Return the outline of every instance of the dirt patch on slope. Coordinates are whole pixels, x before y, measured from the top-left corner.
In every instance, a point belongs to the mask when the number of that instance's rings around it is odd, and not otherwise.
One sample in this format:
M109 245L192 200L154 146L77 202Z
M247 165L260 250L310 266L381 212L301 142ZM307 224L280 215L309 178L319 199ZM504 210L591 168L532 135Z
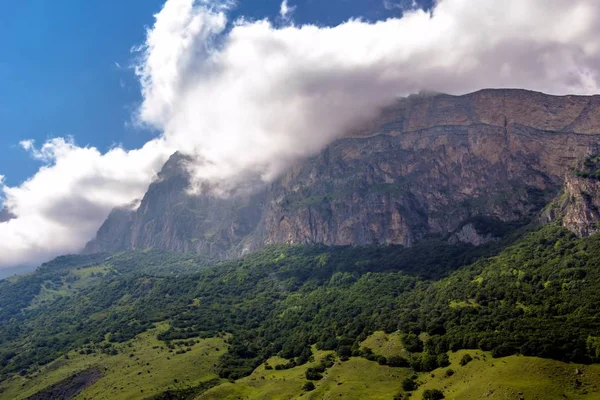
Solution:
M67 400L72 399L80 393L87 387L93 384L102 377L102 373L96 368L90 368L90 369L79 372L27 398L27 400L45 400L62 399Z

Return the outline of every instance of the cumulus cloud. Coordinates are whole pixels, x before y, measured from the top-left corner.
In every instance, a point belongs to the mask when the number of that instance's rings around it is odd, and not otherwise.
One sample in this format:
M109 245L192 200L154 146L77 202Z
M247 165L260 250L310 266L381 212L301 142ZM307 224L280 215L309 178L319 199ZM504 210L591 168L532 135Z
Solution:
M289 20L289 19L291 15L295 10L297 6L291 6L288 4L288 0L283 0L280 6L280 17L284 19L285 20Z
M139 118L163 131L165 138L173 147L183 149L200 160L193 170L197 180L226 181L253 170L265 180L273 179L290 162L315 152L360 121L375 115L380 107L390 103L397 97L424 90L453 93L463 93L486 87L521 87L553 93L594 93L598 91L600 28L600 3L594 0L477 0L442 0L431 11L409 10L402 17L374 23L354 19L335 27L299 26L274 27L269 21L227 21L227 7L216 9L192 0L168 0L150 31L137 71L143 86L144 99ZM285 1L281 11L289 10Z
M17 187L0 186L4 195L4 204L6 208L2 213L8 217L0 219L0 267L36 264L61 254L70 253L81 249L93 235L113 207L125 204L143 195L149 183L170 153L162 140L153 140L138 150L126 151L121 148L115 148L103 154L93 147L79 147L70 139L56 138L45 143L38 149L32 141L21 142L22 147L30 152L33 157L42 161L44 165L33 177Z
M92 148L79 148L71 141L58 138L37 148L32 141L21 144L46 165L32 178L18 187L3 187L6 205L17 218L0 224L0 266L28 263L81 248L93 234L112 206L127 203L142 195L149 181L169 153L177 149L195 157L190 167L196 183L209 181L230 188L252 179L270 182L294 161L315 153L358 123L376 115L379 109L399 97L424 90L460 94L488 87L518 87L558 94L588 94L600 92L600 2L593 0L439 0L431 11L409 9L400 17L374 23L354 19L335 27L274 25L267 20L228 19L233 1L215 3L207 0L168 0L147 33L147 41L140 47L136 70L144 97L136 118L162 132L161 137L132 152L117 148L103 154ZM280 11L287 16L292 10L285 1Z

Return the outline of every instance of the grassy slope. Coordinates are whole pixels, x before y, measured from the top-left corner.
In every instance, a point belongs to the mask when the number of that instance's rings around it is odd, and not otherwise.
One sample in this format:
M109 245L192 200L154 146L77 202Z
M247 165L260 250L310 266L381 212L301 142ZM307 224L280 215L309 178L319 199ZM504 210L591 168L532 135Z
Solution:
M388 335L382 331L377 331L361 343L361 348L370 348L375 354L384 356L387 358L394 356L399 356L405 358L409 358L409 353L405 349L401 342L400 332L396 332Z
M120 345L119 354L114 356L99 354L81 355L76 352L69 353L69 359L62 358L44 367L36 374L26 377L17 376L3 383L5 391L0 395L0 399L23 399L79 371L95 366L103 372L103 377L79 395L76 399L143 399L170 389L183 389L216 378L214 366L227 347L222 338L204 339L185 354L170 353L163 343L156 339L157 331L166 328L164 324ZM442 389L448 399L600 399L600 365L585 366L532 357L514 356L496 359L486 352L471 350L464 350L450 354L451 366L418 375L421 386L410 397L421 400L424 389ZM263 364L249 376L233 383L225 382L199 396L197 400L216 399L331 399L335 398L354 399L391 399L400 391L402 380L413 374L409 368L390 368L355 356L344 362L338 361L325 372L323 380L315 381L316 390L306 393L301 389L306 380L305 371L331 352L315 351L315 362L286 370L267 370ZM361 343L378 354L387 356L407 354L402 345L398 333L388 335L382 332L377 332ZM459 361L467 352L475 359L465 366L459 366ZM269 365L285 364L287 360L275 357L268 360ZM445 377L448 367L456 371L453 376Z
M221 338L204 339L193 346L191 351L181 354L170 353L163 342L156 340L157 329L139 335L134 339L119 346L119 354L113 356L102 354L81 355L75 352L69 353L69 359L62 358L41 368L40 372L30 377L16 376L3 384L5 391L0 394L0 399L23 399L64 379L79 371L95 366L102 371L103 377L93 385L87 388L76 398L81 399L143 399L170 389L182 389L219 377L214 371L214 366L225 351L227 346Z
M420 373L418 381L423 384L413 393L412 398L421 399L425 389L439 389L443 391L447 399L518 399L522 397L526 399L600 399L600 365L583 366L579 364L569 364L551 360L532 357L514 356L494 359L489 352L470 350L463 350L450 354L450 367L436 369L430 373ZM386 356L409 356L403 346L398 332L390 334L378 331L362 342L360 346L371 348L375 354ZM465 354L470 354L474 359L464 367L458 363ZM451 369L456 373L449 377L445 376L447 369ZM578 369L581 373L576 375Z
M406 369L390 368L362 358L353 358L344 362L337 360L334 366L325 371L323 379L314 382L316 389L308 393L302 392L302 387L306 382L305 373L308 368L317 364L320 359L330 352L315 352L315 362L282 371L266 370L264 365L260 366L249 376L232 383L226 383L214 388L199 396L197 400L216 399L287 399L301 397L305 399L339 398L350 399L392 399L400 388L402 380L410 374L410 370ZM287 362L288 361L277 358L273 358L268 361L271 366Z
M450 355L451 367L436 369L430 374L421 374L419 380L423 383L412 397L421 400L423 391L427 389L439 389L443 391L447 399L527 399L551 400L556 399L600 399L600 365L593 365L585 366L532 357L516 356L494 359L489 353L480 351L462 350ZM475 359L465 366L460 366L459 361L463 355L469 353ZM448 368L455 370L454 376L446 377L445 373ZM581 373L575 374L578 369Z
M419 400L426 389L442 389L447 399L537 399L541 400L564 399L600 399L600 365L585 366L532 357L514 356L497 359L492 358L489 352L463 350L450 354L451 366L420 374L417 379L422 385L410 397ZM284 371L266 370L263 364L249 376L232 383L225 383L204 393L196 400L221 399L290 399L294 398L313 399L331 399L335 398L354 399L391 399L401 391L401 380L413 374L409 368L390 368L362 358L353 358L345 362L336 361L335 365L326 371L322 380L315 382L316 389L308 394L300 389L306 381L304 374L307 368L317 363L311 363ZM387 356L407 354L402 345L398 333L388 335L383 332L376 332L361 344L370 348L377 354ZM469 364L460 367L459 360L468 352L474 359ZM268 361L271 366L288 362L279 358L273 358ZM329 352L315 352L315 358L317 362ZM445 372L449 367L455 371L454 376L446 377ZM576 374L577 369L582 373Z

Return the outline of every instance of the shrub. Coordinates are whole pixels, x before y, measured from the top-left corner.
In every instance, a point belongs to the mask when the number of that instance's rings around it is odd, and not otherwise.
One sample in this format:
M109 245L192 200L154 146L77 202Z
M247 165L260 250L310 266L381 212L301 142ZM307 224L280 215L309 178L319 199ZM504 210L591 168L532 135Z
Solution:
M442 391L438 389L428 389L424 391L423 396L423 400L441 400L445 398L445 397Z
M442 353L437 356L437 366L440 367L446 367L450 365L449 357L447 353Z
M308 381L308 382L305 383L302 388L303 391L311 391L315 389L315 386L313 382Z
M496 358L505 357L512 355L516 352L515 348L512 346L504 343L500 345L492 350L492 357Z
M465 354L461 359L459 363L461 366L465 366L466 365L470 362L471 362L473 358L472 358L470 354Z
M339 346L336 350L336 351L340 357L350 357L352 354L352 350L350 346Z
M450 368L448 369L447 369L445 373L445 377L450 377L454 375L455 373L456 372L452 369Z
M409 378L405 378L402 382L402 389L408 392L416 390L418 387L418 386L417 382L413 379Z
M305 374L307 380L319 380L323 378L322 374L316 369L314 368L308 368Z
M387 365L391 367L407 367L410 365L408 361L405 358L397 356L392 356L387 359Z
M416 334L407 334L402 337L402 343L407 351L412 352L419 352L423 351L423 344Z

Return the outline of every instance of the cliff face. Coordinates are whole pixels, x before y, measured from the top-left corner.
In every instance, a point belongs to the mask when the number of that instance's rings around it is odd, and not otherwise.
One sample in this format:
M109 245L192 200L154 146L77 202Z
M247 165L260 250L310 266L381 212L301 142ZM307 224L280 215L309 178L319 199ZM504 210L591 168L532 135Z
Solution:
M499 222L512 222L534 217L560 193L565 181L575 165L597 150L600 131L600 97L556 97L519 90L486 90L465 96L412 96L383 111L380 117L330 145L319 154L293 167L275 182L251 195L235 196L226 199L208 196L189 196L185 191L188 181L183 164L185 157L176 155L169 161L135 213L113 213L100 230L97 238L88 245L87 251L110 251L123 249L155 247L178 251L195 251L217 257L235 256L270 244L319 242L331 245L390 243L410 245L430 234L454 234L454 239L478 244L494 238L489 233L479 234L469 221L483 216Z
M566 175L563 189L557 198L547 206L541 216L542 221L557 221L578 236L587 236L600 232L600 157L596 154L592 154L577 168Z
M225 198L209 196L194 196L187 193L189 185L189 177L185 167L186 157L176 152L166 163L155 182L151 184L137 210L114 209L98 232L97 237L87 245L85 251L89 253L133 249L159 248L182 252L198 252L211 257L223 257L237 252L236 246L255 229L262 214L262 207L265 191L260 191L249 195Z

